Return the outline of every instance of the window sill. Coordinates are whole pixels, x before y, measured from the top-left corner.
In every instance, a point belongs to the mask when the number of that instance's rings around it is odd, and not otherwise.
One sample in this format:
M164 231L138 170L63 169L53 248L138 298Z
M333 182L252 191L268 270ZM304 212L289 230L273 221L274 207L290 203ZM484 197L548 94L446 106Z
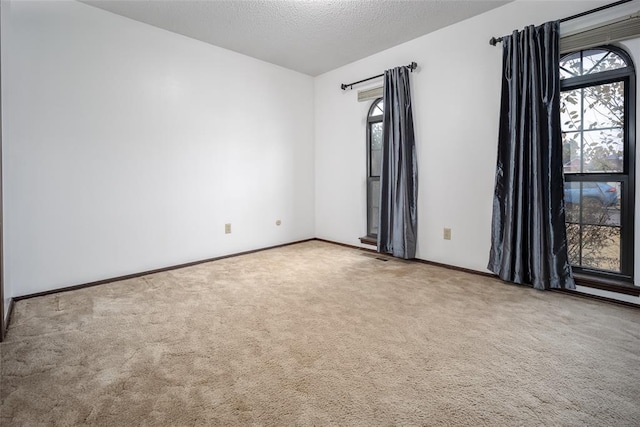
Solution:
M597 278L583 274L575 273L573 275L576 285L624 294L634 296L640 296L640 287L621 281L613 279Z
M359 238L359 239L362 244L364 244L377 247L377 239L372 237L366 236L362 237Z

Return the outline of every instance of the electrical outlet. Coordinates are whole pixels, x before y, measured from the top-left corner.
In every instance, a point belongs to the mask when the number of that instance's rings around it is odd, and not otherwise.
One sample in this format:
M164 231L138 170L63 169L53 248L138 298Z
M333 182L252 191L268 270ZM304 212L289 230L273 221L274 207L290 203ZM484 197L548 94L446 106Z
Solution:
M225 226L225 234L230 234L231 232L231 223L226 223Z
M444 228L443 237L446 240L451 240L451 228Z

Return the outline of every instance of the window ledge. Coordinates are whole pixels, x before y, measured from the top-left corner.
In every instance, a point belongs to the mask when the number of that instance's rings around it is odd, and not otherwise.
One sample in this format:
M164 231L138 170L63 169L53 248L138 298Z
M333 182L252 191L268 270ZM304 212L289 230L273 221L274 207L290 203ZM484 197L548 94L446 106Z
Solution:
M359 238L359 239L362 244L364 244L377 247L377 239L372 237L366 236L362 237Z
M629 283L614 279L596 278L584 274L574 273L573 275L576 285L624 294L634 296L640 296L640 287L634 285Z

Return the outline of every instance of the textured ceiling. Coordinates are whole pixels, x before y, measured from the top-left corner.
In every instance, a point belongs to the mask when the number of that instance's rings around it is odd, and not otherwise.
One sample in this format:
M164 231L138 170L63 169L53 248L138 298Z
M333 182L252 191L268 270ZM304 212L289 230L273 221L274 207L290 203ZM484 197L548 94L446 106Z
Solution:
M313 76L318 75L436 30L500 6L511 1L457 0L312 0L287 1L265 0L206 1L184 0L80 0L88 4L139 21L288 68Z

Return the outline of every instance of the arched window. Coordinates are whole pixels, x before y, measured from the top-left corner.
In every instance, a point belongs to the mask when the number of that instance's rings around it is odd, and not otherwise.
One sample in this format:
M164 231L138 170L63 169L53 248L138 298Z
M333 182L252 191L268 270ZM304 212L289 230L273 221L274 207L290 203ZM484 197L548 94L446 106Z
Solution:
M380 175L382 163L382 126L384 106L382 98L375 100L369 110L367 120L367 224L367 237L373 238L377 238L379 217Z
M576 274L633 282L634 236L635 99L635 72L631 57L621 49L610 45L571 53L563 56L560 61L561 89L561 117L565 187L564 191L569 257Z

